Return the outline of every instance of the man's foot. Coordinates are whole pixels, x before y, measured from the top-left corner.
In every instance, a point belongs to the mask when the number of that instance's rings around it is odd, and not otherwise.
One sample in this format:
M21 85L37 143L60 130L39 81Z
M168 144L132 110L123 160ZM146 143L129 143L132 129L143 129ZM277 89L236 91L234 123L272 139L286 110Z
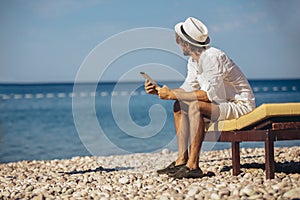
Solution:
M204 175L201 169L199 168L191 170L186 166L185 165L181 167L180 166L180 170L179 168L176 173L170 174L168 175L171 177L173 177L177 179L188 178L202 178Z
M165 168L163 169L157 170L157 173L160 174L167 174L176 172L180 167L185 166L185 164L177 165L176 164L175 160L174 162L173 162Z

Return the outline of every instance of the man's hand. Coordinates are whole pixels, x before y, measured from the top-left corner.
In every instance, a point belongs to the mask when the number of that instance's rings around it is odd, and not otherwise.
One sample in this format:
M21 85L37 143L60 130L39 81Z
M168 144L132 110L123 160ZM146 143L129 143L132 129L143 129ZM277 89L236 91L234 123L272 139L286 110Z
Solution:
M144 86L144 90L145 88L146 93L156 95L158 95L158 89L159 91L160 87L158 87L153 84L147 80L146 79Z
M158 95L160 99L169 100L176 100L177 98L173 92L172 92L165 84L162 88L158 89Z

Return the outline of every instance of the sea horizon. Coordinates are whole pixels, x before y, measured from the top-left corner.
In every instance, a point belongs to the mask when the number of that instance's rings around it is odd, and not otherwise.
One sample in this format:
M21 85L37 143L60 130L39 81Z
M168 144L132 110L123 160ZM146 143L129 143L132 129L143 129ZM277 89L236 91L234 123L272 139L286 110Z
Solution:
M15 81L8 81L0 82L0 85L49 85L54 84L52 85L67 84L69 85L74 84L93 84L98 83L98 84L102 83L106 84L117 83L138 83L145 82L142 80L133 80L123 81L106 80L102 81L84 81L80 82L74 81L31 81L33 82L27 81L23 81L19 82ZM300 81L300 78L248 78L249 83L250 82L255 81ZM174 83L175 82L182 82L185 80L169 80L157 79L157 81L164 82Z

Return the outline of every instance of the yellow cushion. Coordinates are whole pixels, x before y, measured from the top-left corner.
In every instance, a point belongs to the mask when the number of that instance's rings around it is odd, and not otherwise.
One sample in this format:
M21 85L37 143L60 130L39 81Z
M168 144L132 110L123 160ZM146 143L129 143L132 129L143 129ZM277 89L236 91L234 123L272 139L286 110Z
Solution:
M251 125L268 118L270 117L274 117L278 116L282 117L289 116L300 116L300 103L276 103L272 104L263 104L255 109L251 112L237 119L228 120L220 121L213 123L211 123L206 127L207 131L225 131L240 130Z

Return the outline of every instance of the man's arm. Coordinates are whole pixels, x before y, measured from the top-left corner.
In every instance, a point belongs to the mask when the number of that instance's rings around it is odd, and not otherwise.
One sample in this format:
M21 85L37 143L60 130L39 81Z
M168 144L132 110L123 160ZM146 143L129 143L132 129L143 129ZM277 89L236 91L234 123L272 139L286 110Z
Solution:
M167 86L163 86L163 87L159 89L157 93L160 98L162 99L169 100L194 101L196 100L201 101L210 102L206 92L202 90L196 90L191 92L187 92L180 88L171 90Z

